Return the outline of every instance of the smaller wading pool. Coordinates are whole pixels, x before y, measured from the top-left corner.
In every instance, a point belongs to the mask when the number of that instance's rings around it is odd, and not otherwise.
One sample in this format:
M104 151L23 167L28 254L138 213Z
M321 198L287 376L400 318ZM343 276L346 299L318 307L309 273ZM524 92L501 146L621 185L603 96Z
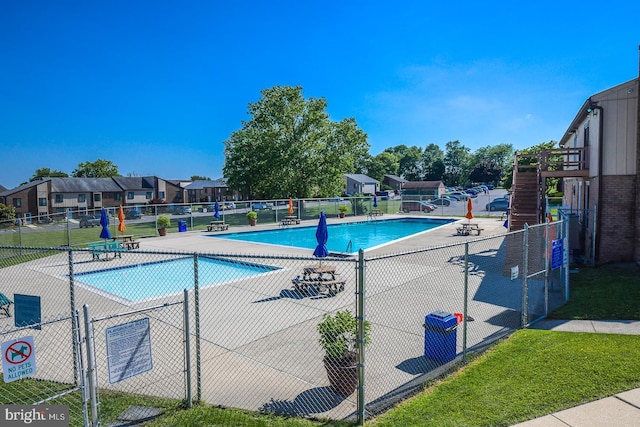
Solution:
M76 274L74 277L76 281L81 282L102 291L133 301L138 301L180 292L184 289L193 289L194 283L194 257L187 257L172 260L153 262ZM280 268L264 265L220 258L198 257L198 278L200 287L210 286L267 273Z

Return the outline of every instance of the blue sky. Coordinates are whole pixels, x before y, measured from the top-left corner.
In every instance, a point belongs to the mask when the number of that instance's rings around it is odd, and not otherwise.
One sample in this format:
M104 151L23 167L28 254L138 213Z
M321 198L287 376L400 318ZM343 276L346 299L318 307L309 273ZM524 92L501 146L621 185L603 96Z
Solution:
M403 1L227 1L63 1L27 0L4 3L0 15L0 183L9 189L29 179L37 168L46 167L70 173L82 162L103 159L114 161L121 174L155 175L170 179L184 179L194 175L222 177L223 141L247 119L247 105L260 99L260 90L277 85L302 86L305 97L325 97L332 121L352 116L367 134L373 155L398 144L423 146L457 140L471 149L508 142L517 149L560 138L584 100L593 94L638 77L638 58L640 2L616 1L456 2Z

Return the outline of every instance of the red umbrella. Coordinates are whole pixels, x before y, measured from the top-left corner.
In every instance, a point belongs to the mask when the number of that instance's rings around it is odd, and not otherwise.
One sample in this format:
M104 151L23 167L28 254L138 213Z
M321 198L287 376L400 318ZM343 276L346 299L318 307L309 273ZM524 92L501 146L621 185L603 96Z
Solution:
M466 218L470 220L473 218L472 209L472 202L471 198L468 198L467 203L467 211Z
M124 211L122 205L120 205L118 213L118 218L119 222L118 229L122 234L126 231L125 220L125 216Z

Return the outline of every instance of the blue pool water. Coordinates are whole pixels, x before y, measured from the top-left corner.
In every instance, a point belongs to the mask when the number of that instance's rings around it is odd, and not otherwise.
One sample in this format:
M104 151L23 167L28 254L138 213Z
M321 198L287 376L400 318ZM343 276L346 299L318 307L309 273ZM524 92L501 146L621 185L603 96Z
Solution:
M345 253L353 253L361 249L366 250L375 248L420 233L430 230L455 221L454 219L421 218L401 218L403 219L381 220L328 225L328 236L327 248L330 252ZM295 227L272 230L210 235L208 237L246 241L252 242L312 249L313 250L317 245L315 234L316 226L310 227ZM347 250L350 241L352 246Z
M106 292L134 301L156 297L162 295L180 292L185 288L192 289L194 284L194 262L193 257L181 259L141 264L137 265L76 274L75 280L82 282ZM199 285L202 287L265 273L278 269L277 267L212 258L198 257L198 275Z

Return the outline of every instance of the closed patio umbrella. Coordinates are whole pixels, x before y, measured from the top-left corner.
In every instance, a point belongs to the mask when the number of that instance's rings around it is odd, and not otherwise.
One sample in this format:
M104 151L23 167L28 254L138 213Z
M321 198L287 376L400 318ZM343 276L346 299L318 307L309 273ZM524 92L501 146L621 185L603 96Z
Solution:
M214 206L214 216L217 220L218 219L220 218L220 214L219 209L220 209L218 201L216 199Z
M293 214L293 202L291 197L289 198L288 209L288 214L291 215Z
M119 221L118 230L122 233L126 232L125 217L124 211L122 205L120 205L118 212L118 219Z
M467 211L466 218L470 220L473 218L472 209L472 202L471 198L468 198L467 203Z
M373 207L376 208L378 207L377 201L377 197L378 196L374 195L373 200Z
M327 257L329 254L327 249L326 244L328 240L328 231L326 221L326 215L324 211L320 211L320 217L316 232L316 239L318 244L314 251L313 256L320 258Z
M111 235L108 227L109 225L109 220L106 209L102 207L101 213L100 224L102 227L102 229L99 237L105 239L106 242L106 240L111 238Z

